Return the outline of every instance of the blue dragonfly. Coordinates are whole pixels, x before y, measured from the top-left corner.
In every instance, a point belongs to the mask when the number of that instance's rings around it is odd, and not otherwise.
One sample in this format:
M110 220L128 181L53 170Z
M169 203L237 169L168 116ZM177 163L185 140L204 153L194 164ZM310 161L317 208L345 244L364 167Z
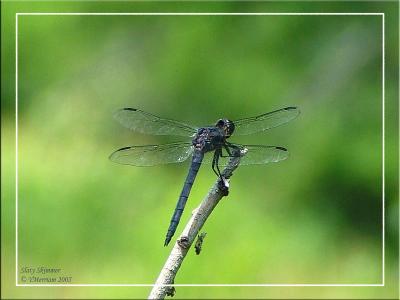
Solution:
M154 135L170 135L188 138L192 140L167 144L134 146L124 147L117 150L110 155L110 160L116 163L137 166L151 166L163 164L183 162L191 156L191 165L182 189L165 238L164 246L167 246L175 233L197 174L202 163L210 163L215 174L223 180L220 167L227 164L228 160L234 156L241 155L240 165L264 164L281 161L288 157L288 149L278 146L254 145L245 145L233 143L226 141L233 135L247 135L268 130L289 122L298 116L300 112L297 107L287 107L253 117L240 119L233 121L226 119L219 119L214 126L196 127L170 119L162 118L141 110L133 108L124 108L117 111L114 115L115 119L123 126L140 133ZM206 153L214 153L209 155Z

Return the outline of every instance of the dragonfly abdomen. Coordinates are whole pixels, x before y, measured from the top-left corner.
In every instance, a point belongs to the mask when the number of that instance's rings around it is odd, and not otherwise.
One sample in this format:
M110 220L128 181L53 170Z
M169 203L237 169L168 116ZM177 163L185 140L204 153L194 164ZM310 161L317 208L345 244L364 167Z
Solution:
M195 179L201 165L204 155L203 153L196 151L193 156L191 166L189 170L188 174L183 187L178 201L168 229L165 241L164 246L167 246L172 238L177 228L189 195Z

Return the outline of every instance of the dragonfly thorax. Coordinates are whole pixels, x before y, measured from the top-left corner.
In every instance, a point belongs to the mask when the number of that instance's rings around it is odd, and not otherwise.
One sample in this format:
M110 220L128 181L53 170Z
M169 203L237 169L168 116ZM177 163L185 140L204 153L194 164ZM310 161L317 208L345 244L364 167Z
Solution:
M197 133L193 139L192 143L195 149L204 153L215 150L218 148L222 147L222 145L225 141L225 134L222 128L216 127L207 127L198 129Z

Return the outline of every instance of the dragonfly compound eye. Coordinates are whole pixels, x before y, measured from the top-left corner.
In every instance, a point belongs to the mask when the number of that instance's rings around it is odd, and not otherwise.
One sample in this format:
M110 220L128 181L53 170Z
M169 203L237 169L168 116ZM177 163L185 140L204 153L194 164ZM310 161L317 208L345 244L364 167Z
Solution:
M227 136L233 135L231 134L234 132L235 126L233 122L229 120L226 120L226 132Z
M219 128L223 128L225 124L225 120L221 119L219 119L216 124L215 126Z
M226 137L230 137L230 136L233 132L235 127L233 122L227 119L221 119L217 121L216 126L217 127L223 130Z
M221 119L217 121L216 126L216 127L221 128L224 132L226 137L230 137L232 134L235 128L234 123L231 121L227 119Z

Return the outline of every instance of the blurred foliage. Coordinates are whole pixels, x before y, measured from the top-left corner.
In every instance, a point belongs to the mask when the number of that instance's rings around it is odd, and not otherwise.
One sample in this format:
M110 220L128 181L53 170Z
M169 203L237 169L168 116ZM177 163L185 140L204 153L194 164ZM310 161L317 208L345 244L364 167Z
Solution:
M176 283L265 283L374 284L382 281L382 16L25 16L19 16L18 31L18 128L19 266L61 267L64 275L73 277L73 283L153 283L170 250L161 246L189 164L142 168L114 165L107 156L121 146L169 142L178 138L146 136L129 132L112 119L112 111L122 107L136 107L154 114L198 125L212 124L220 117L235 119L259 114L289 105L299 106L302 112L299 119L265 134L231 139L243 143L287 146L292 155L287 161L266 166L240 167L232 179L230 194L218 206L204 228L208 234L200 257L190 252L176 279ZM15 290L14 241L15 159L14 12L175 11L202 11L245 12L263 11L386 12L386 98L385 102L386 288L235 288L178 288L175 298L312 297L394 297L397 292L398 180L397 73L398 59L396 3L190 3L109 3L101 2L74 3L2 2L2 173L2 270L2 285L9 295L24 297L31 294L41 298L108 297L146 297L150 288L71 288ZM210 169L203 167L196 181L177 233L216 179Z

